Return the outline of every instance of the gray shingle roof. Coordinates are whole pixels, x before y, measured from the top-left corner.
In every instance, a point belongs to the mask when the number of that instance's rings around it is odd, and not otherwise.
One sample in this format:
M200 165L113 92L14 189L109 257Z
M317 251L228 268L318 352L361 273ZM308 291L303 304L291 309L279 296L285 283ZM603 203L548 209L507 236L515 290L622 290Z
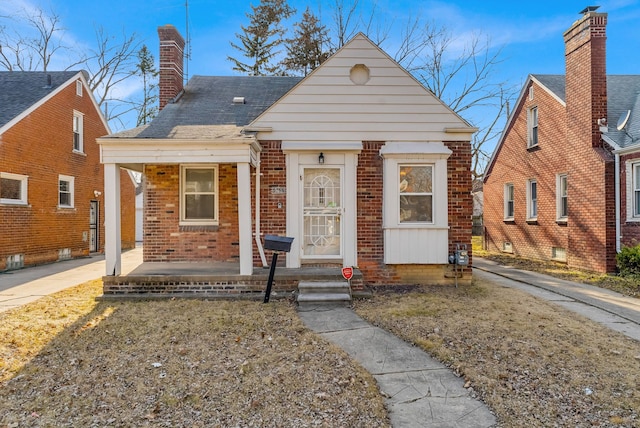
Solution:
M0 127L5 125L30 107L49 94L54 91L61 85L80 72L76 71L50 72L42 72L2 71L0 74ZM47 75L51 75L51 86L47 86Z
M622 147L640 143L640 75L607 75L608 123L609 129L608 136ZM565 93L565 75L532 75L557 96L561 99L566 102ZM627 125L623 131L617 131L616 125L620 116L630 110L631 114Z
M177 138L176 130L180 128L180 133L183 138L199 138L211 133L211 128L221 125L233 125L240 127L247 125L296 85L303 78L297 77L261 76L193 76L185 87L184 94L174 103L168 104L149 125L109 136L117 138ZM246 103L240 104L232 102L235 97L244 97Z

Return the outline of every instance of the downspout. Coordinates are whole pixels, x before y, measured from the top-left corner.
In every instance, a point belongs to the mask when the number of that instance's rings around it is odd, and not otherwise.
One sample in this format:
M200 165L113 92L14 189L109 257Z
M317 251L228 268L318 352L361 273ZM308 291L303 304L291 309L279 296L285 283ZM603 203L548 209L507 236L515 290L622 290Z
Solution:
M621 252L621 200L620 177L620 156L619 151L622 148L610 138L608 136L604 135L608 129L604 126L601 126L602 139L613 148L614 160L614 182L615 192L614 190L615 198L615 223L616 245L616 253Z
M256 176L255 207L256 210L255 215L255 240L260 256L263 267L268 267L264 251L261 240L260 215L260 197L261 177L260 164L261 166L260 154L258 151L257 155L256 170Z

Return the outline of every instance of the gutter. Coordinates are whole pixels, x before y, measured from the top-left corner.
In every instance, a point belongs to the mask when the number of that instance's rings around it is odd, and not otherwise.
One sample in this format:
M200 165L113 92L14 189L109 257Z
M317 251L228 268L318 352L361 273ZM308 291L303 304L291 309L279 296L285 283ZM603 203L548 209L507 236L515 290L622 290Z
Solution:
M623 149L603 132L601 133L602 139L614 149L613 151L615 162L614 178L615 194L615 223L616 245L616 253L620 253L621 249L621 200L620 177L620 151Z

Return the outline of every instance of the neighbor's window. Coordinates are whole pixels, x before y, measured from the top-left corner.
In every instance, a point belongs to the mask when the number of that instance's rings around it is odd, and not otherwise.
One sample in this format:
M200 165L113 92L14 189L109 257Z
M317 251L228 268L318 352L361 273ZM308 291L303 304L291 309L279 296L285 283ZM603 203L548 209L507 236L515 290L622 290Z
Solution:
M60 175L58 184L59 192L59 201L58 206L61 208L74 208L74 177L64 175Z
M557 219L561 221L566 220L568 216L568 182L566 174L560 174L557 176L556 191L557 199L556 203L557 207Z
M538 146L538 108L536 107L529 108L527 121L528 127L528 147Z
M9 173L0 173L0 203L5 204L27 205L27 193L28 176Z
M514 185L510 183L505 185L504 192L504 216L505 220L513 220L514 216Z
M82 113L76 112L74 110L73 117L73 150L77 152L83 152L83 117Z
M527 218L532 220L537 218L538 208L537 181L534 179L530 179L527 184Z
M633 217L640 217L640 163L633 164L633 173L632 171L633 177Z
M433 223L433 165L399 165L399 196L400 200L399 207L400 211L399 215L400 223Z
M218 221L218 205L217 201L218 195L217 191L218 171L216 167L183 166L181 170L181 223L188 225L215 225Z

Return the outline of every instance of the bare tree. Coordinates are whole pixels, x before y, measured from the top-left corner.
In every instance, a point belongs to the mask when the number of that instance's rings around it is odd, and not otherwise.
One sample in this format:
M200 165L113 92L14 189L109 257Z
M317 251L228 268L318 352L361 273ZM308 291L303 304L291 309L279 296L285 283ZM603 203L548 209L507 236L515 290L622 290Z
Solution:
M106 33L102 27L96 27L96 47L87 53L74 48L64 43L64 31L59 16L52 11L48 13L39 8L33 12L24 12L18 16L6 18L21 30L11 30L5 26L0 27L0 68L9 71L49 71L53 60L63 65L59 69L66 70L81 68L87 70L89 76L88 83L99 105L105 110L108 104L111 110L104 112L107 120L123 126L122 116L134 109L131 103L116 94L116 89L136 73L136 57L140 44L136 34L128 35L123 33L122 38L118 39Z

